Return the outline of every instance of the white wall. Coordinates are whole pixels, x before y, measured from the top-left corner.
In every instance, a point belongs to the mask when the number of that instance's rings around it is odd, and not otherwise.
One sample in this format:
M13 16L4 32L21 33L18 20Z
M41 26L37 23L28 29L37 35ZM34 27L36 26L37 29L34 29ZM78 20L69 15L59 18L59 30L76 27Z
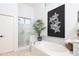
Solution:
M17 12L16 8L17 10L17 4L15 3L0 3L0 13L7 13L5 14L16 16Z
M65 25L65 35L67 39L70 38L70 39L74 39L76 36L76 31L78 23L77 25L78 16L77 18L78 14L79 8L79 5L78 7L79 4L70 4L66 4L65 10L66 8L65 16L65 20L66 24Z
M30 6L26 4L20 3L18 5L18 16L23 17L30 18L34 18L33 8Z
M77 13L79 10L79 5L78 7L79 4L65 4L65 39L61 38L52 37L48 37L47 34L47 29L44 31L43 31L42 35L45 36L46 36L49 38L46 40L51 41L63 44L66 38L67 39L74 39L76 36L76 32L77 18ZM46 27L47 27L47 12L53 9L58 7L59 6L64 5L61 3L62 4L56 3L50 3L52 4L47 3L46 5L41 3L41 5L40 3L38 7L36 7L37 11L35 11L36 15L36 19L42 18L44 22Z

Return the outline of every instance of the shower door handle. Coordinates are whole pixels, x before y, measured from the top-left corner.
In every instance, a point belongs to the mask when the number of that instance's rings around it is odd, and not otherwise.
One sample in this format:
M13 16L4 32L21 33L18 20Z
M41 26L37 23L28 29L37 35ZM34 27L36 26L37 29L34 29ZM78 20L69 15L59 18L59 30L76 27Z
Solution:
M0 35L0 38L5 37L2 35Z

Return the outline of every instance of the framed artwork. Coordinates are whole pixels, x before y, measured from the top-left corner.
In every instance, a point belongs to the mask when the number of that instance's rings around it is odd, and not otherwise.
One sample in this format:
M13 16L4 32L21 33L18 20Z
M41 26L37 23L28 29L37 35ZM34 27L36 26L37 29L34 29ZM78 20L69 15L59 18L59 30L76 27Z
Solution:
M65 38L65 5L62 5L48 12L48 36L58 37Z

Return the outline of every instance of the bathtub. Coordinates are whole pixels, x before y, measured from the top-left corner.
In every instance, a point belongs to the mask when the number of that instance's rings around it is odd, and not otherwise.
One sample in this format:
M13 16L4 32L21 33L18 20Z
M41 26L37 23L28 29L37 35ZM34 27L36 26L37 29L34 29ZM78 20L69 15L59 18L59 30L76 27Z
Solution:
M48 55L51 56L72 56L72 52L71 54L70 52L67 48L62 45L55 43L54 43L47 41L43 41L39 42L35 42L37 43L33 46L36 48Z

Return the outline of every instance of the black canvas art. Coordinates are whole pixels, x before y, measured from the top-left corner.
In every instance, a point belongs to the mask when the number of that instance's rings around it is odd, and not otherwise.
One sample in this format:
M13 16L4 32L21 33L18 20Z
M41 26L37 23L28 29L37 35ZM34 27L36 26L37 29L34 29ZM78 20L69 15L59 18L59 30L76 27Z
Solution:
M48 36L59 37L64 38L65 36L65 5L61 5L63 6L60 6L48 12Z

